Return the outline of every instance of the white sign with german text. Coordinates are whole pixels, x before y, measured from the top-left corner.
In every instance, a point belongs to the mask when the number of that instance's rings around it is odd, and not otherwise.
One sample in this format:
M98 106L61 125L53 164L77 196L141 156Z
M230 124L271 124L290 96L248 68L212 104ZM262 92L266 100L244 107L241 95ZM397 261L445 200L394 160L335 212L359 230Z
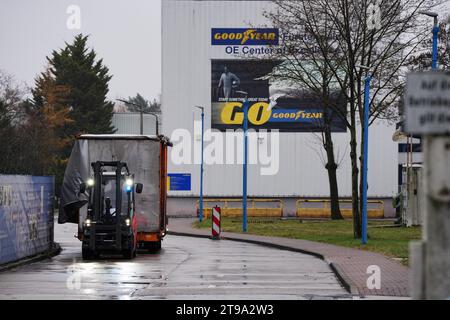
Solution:
M406 130L410 134L441 135L450 134L450 72L430 71L432 72L415 72L408 74L407 79L405 102Z

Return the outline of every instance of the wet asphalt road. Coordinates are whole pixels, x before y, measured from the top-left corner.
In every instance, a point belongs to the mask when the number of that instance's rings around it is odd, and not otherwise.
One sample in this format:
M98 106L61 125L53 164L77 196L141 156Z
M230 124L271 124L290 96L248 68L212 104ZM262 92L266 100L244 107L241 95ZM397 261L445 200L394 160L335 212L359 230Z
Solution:
M119 258L105 258L98 261L82 262L81 257L81 243L72 236L76 230L76 225L55 225L55 241L59 242L64 250L56 257L0 273L0 299L237 299L342 299L350 298L326 263L312 256L232 241L215 241L204 239L170 236L165 237L162 251L157 254L139 254L135 260L123 260Z

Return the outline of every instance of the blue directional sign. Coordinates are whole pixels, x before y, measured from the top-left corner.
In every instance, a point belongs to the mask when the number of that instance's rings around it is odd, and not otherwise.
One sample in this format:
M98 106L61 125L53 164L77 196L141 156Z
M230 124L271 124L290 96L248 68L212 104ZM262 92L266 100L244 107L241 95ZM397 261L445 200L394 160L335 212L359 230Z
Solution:
M191 174L187 173L169 173L168 176L168 190L171 191L190 191L191 189Z

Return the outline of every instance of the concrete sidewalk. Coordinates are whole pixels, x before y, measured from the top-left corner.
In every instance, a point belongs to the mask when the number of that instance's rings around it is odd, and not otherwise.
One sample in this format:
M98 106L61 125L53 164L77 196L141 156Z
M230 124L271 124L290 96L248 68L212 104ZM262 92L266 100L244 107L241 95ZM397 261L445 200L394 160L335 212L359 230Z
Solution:
M355 249L342 247L334 245L302 240L244 234L237 233L223 232L221 237L228 240L249 242L292 251L310 254L322 259L328 263L342 283L350 293L362 296L384 296L409 297L409 269L397 262L381 254ZM169 222L169 234L199 237L210 237L210 230L193 228L192 223L196 220L193 218L172 218ZM367 268L372 265L377 265L381 271L381 289L369 289L366 283L370 274L367 274Z

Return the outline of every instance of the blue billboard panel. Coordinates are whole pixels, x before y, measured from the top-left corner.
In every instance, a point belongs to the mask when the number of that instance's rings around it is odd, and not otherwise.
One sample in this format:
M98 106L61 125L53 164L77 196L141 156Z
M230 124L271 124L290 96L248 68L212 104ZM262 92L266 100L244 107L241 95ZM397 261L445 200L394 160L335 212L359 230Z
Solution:
M279 30L276 28L213 28L211 33L212 41L212 45L225 45L227 46L232 45L241 46L246 45L250 46L265 45L275 45L275 46L279 44Z
M168 176L168 190L171 191L190 191L191 189L191 174L185 173L169 173Z
M49 249L53 242L53 228L54 212L53 208L54 196L54 181L53 177L42 177L15 175L0 175L0 264L6 263L18 260L22 258L40 253Z

